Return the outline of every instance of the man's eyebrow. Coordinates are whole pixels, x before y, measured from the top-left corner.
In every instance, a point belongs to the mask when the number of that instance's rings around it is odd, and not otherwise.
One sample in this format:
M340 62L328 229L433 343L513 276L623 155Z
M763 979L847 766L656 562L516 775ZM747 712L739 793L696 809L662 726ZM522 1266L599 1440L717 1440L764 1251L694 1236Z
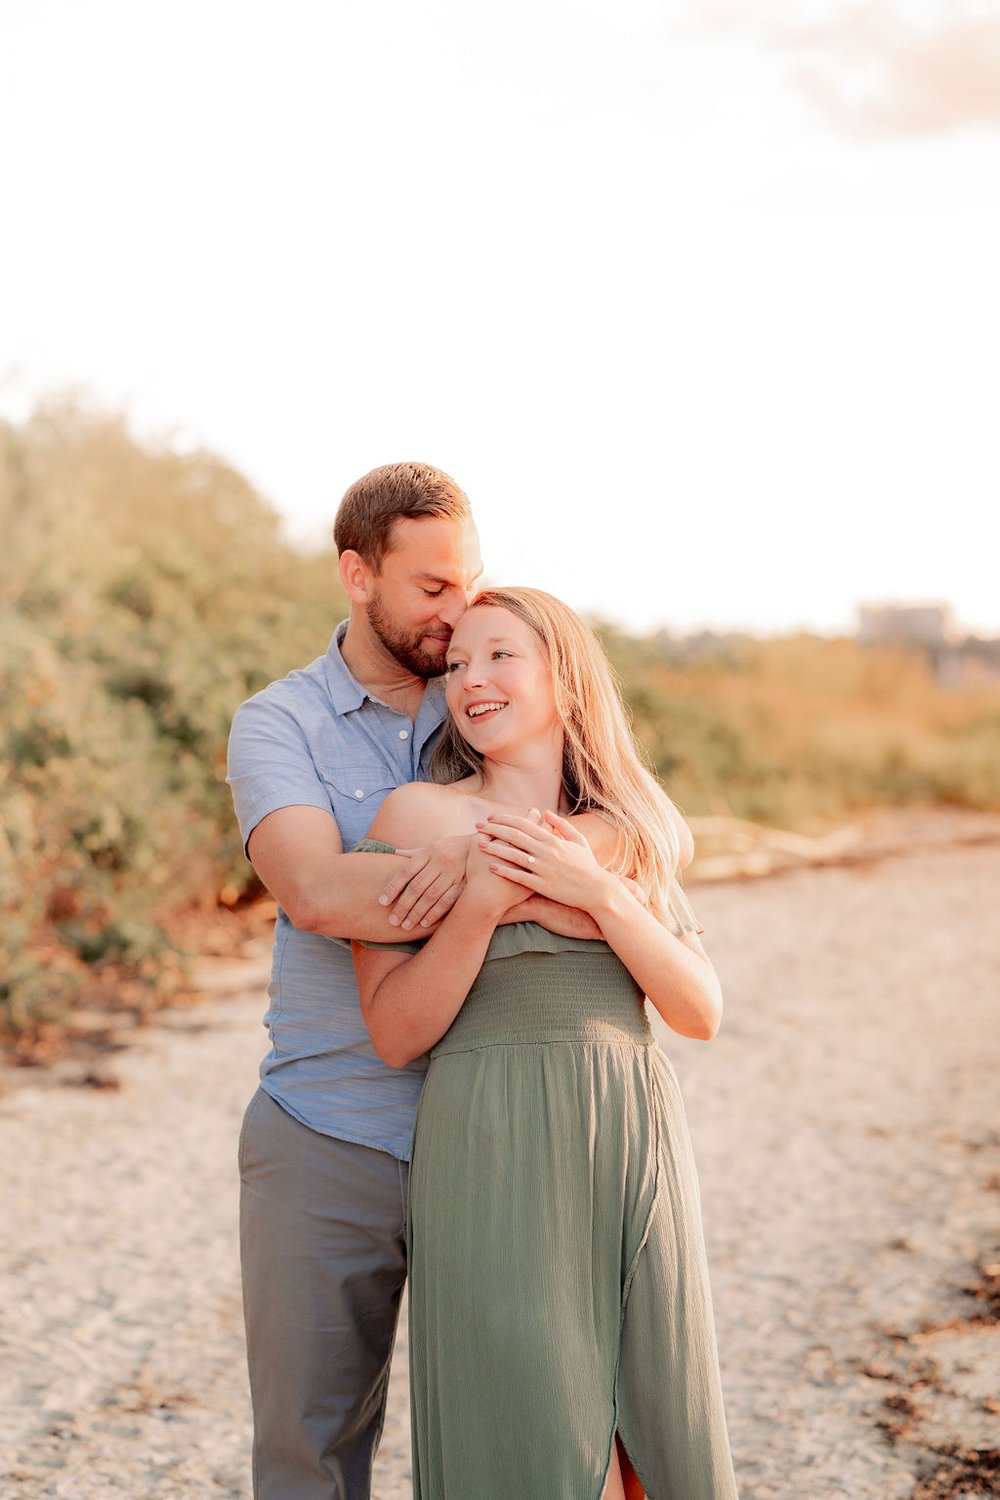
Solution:
M444 586L449 586L449 580L438 575L428 572L421 572L412 576L415 580L430 582ZM484 571L484 567L481 567L473 576L473 581L481 577Z

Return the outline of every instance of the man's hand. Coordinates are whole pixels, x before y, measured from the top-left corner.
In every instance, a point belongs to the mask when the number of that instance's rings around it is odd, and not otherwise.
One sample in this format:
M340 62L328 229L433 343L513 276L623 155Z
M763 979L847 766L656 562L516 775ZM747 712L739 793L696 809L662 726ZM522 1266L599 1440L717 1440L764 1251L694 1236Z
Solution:
M511 909L502 919L503 923L521 921L532 921L551 932L566 937L588 939L601 939L603 935L596 921L586 912L566 906L542 896L533 894ZM621 874L618 878L642 906L648 905L645 891L636 881Z
M454 904L465 885L466 868L471 839L464 835L445 838L419 849L397 848L396 853L406 858L406 862L389 881L378 898L380 905L393 908L387 917L390 924L408 930L433 926L444 917Z
M550 932L565 937L596 940L602 937L601 930L593 918L586 912L565 906L540 895L531 895L510 909L501 920L502 925L512 922L533 922Z

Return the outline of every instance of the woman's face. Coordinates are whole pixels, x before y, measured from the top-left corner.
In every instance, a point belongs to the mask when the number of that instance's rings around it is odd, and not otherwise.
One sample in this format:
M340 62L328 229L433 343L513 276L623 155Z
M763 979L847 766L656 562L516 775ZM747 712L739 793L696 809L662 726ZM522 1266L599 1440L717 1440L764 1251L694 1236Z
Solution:
M535 738L550 738L559 725L550 670L540 642L529 626L509 611L496 605L470 608L456 625L447 653L446 702L461 735L476 750L488 757L509 745L525 746Z

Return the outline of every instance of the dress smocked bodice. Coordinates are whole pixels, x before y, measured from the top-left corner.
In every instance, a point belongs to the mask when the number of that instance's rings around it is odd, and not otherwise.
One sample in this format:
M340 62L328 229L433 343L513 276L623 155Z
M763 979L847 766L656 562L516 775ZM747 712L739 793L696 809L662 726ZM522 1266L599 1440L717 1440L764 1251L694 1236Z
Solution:
M496 930L484 963L454 1023L430 1054L434 1057L485 1046L562 1042L580 1042L619 1045L652 1044L652 1037L644 1006L644 994L620 960L604 941L564 938L532 923L518 923Z
M490 941L484 962L455 1021L430 1054L432 1058L479 1047L550 1042L588 1042L624 1045L651 1044L652 1036L643 1005L643 992L605 941L573 938L553 933L533 922L518 922L497 928ZM368 947L417 952L426 939L397 943L366 943Z
M532 922L517 922L498 927L492 935L482 966L456 1019L431 1053L431 1058L485 1046L542 1042L601 1042L626 1045L652 1044L652 1035L645 1012L643 992L605 941L565 937ZM677 933L700 930L679 884L675 881L669 904L669 923ZM427 938L388 943L368 942L364 946L416 953ZM395 852L391 844L367 838L355 847L358 852Z

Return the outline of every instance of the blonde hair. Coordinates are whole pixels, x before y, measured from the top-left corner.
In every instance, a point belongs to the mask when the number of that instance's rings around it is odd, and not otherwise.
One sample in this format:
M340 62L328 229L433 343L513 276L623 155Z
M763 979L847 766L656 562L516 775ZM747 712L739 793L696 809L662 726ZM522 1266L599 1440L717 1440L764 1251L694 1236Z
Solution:
M491 588L478 593L469 608L494 607L505 609L527 624L539 640L550 665L556 707L564 732L563 783L574 812L594 811L611 823L620 837L611 869L634 878L646 892L650 908L660 919L666 918L679 865L679 841L667 796L645 764L645 757L634 737L612 667L596 635L566 605L546 592L529 588ZM432 780L449 783L480 769L483 758L463 739L453 719L448 718L428 771Z

